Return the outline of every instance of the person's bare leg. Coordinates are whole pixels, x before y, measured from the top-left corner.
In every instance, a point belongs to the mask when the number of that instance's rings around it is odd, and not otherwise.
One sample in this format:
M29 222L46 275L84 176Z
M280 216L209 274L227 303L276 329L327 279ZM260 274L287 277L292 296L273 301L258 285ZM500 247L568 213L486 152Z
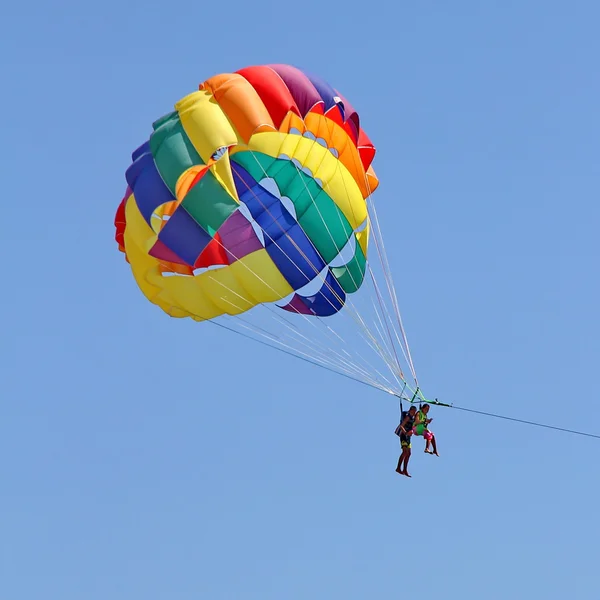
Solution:
M400 474L403 474L403 470L402 465L403 464L405 460L406 448L403 448L397 464L396 472Z
M413 477L408 473L407 466L408 468L408 464L411 454L411 450L412 449L408 448L406 450L406 454L404 466L404 470L401 473L408 477Z
M432 434L432 438L431 440L433 448L433 454L437 456L439 456L437 449L435 435Z

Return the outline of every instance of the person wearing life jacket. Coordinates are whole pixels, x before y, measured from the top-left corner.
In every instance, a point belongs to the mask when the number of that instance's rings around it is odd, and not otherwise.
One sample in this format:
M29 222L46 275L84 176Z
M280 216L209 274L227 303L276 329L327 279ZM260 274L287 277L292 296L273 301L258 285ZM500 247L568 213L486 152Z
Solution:
M432 421L432 418L426 418L430 408L429 404L424 404L416 414L415 421L414 419L413 435L423 436L426 441L425 452L429 454L433 454L439 456L437 449L435 435L428 428L429 423ZM433 447L433 451L429 450L431 445Z
M409 410L402 413L402 419L395 432L400 438L401 447L402 451L398 461L396 472L407 477L411 477L407 470L408 463L411 455L411 441L417 410L415 406L411 406Z

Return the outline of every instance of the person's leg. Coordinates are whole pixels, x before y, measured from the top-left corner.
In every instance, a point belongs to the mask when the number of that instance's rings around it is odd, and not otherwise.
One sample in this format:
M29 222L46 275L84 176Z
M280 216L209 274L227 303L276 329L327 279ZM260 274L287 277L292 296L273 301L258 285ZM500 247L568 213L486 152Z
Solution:
M425 452L431 454L430 445L431 445L432 435L428 430L423 431L423 436L426 441Z
M412 476L409 474L407 469L409 460L411 455L411 450L410 445L406 450L406 454L403 472L401 473L408 477Z
M406 456L407 445L408 440L405 434L401 433L400 438L401 452L396 470L396 473L403 474L403 463L405 462Z
M402 466L404 462L405 458L406 448L402 447L402 451L399 458L396 470L397 473L402 474L403 474L403 468Z
M410 435L402 434L400 438L401 445L402 449L402 453L400 457L396 471L400 474L406 474L406 469L410 455L411 441Z
M433 449L433 454L436 454L434 455L439 456L437 449L436 441L435 436L432 432L431 435L431 441Z

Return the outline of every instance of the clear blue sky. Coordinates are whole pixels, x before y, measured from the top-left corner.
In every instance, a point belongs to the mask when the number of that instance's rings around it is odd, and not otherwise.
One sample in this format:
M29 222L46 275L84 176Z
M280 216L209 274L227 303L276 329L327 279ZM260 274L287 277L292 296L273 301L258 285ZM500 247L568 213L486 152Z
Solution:
M600 92L598 73L600 5L592 1L290 3L252 2L35 2L9 3L0 9L1 134L0 163L3 199L0 374L0 597L4 600L365 599L399 595L446 600L562 599L597 600L599 578L597 569L599 441L441 409L433 411L442 457L436 459L414 452L411 480L397 475L397 405L392 397L208 327L169 318L143 298L114 242L113 216L122 194L131 151L146 139L152 122L208 76L253 64L290 62L325 77L353 102L378 150L375 166L382 183L376 198L417 371L427 394L461 405L596 432L600 430L597 379L600 344L598 267Z

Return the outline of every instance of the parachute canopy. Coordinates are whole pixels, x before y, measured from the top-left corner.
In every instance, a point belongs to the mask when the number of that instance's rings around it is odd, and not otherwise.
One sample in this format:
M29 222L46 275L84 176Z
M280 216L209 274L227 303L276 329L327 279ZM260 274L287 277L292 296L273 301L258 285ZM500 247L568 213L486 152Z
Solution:
M126 172L127 190L115 217L116 239L131 266L135 280L147 298L173 317L190 317L198 321L244 313L259 304L276 302L285 311L319 317L330 316L343 309L348 295L359 290L365 277L370 226L366 200L379 183L371 165L376 150L360 125L359 116L346 99L325 81L289 65L254 66L212 77L175 104L175 110L154 122L150 138L132 153L132 163Z
M149 138L132 153L132 163L126 171L127 190L115 216L116 239L144 295L169 315L205 321L389 393L400 396L412 393L399 362L403 356L418 387L372 195L379 183L371 165L376 152L354 108L342 94L320 78L288 65L253 66L212 77L175 104L175 110L154 122ZM363 351L366 347L386 367L374 366ZM374 252L369 254L369 238Z

